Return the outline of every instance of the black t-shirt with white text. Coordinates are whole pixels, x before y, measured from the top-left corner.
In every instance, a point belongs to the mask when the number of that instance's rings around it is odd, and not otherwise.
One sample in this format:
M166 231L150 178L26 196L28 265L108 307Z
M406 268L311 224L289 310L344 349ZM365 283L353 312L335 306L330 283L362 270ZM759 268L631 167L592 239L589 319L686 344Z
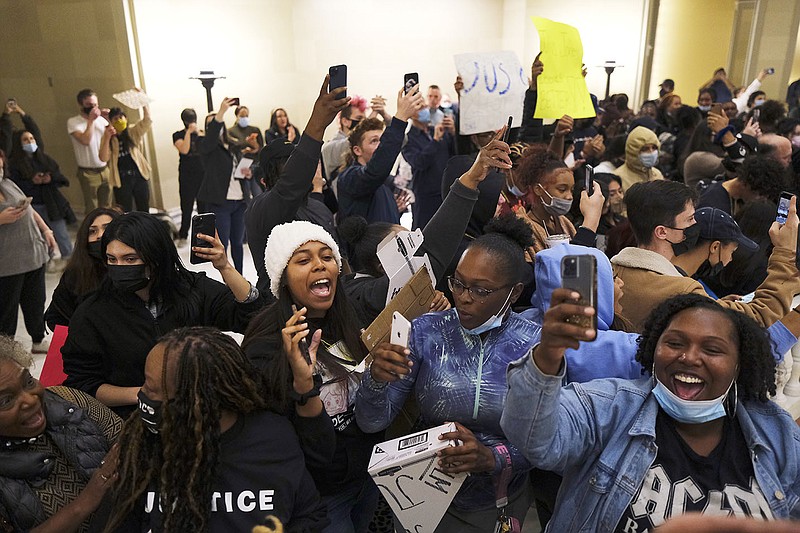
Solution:
M725 417L722 440L706 458L694 452L678 433L671 418L659 409L656 425L657 456L647 473L641 487L617 524L615 533L640 533L649 532L669 519L692 511L714 516L753 517L770 520L774 518L772 512L756 480L747 445L738 420Z

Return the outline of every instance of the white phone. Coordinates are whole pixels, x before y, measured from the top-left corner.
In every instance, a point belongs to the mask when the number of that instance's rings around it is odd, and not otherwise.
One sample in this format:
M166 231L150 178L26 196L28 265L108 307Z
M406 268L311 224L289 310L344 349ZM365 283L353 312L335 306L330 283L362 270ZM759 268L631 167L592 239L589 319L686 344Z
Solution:
M391 344L399 345L407 348L411 327L411 322L406 319L403 315L396 311L393 313L391 333Z

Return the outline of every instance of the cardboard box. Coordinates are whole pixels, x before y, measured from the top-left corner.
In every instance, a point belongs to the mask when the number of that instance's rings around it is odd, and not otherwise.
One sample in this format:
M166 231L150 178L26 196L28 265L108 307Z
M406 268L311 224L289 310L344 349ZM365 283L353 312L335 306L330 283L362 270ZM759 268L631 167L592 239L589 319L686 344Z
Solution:
M435 295L433 287L426 267L421 267L411 279L398 293L361 335L361 339L370 353L379 343L389 341L391 331L392 315L396 311L410 321L419 316L430 311L430 305Z
M455 424L450 423L378 444L374 447L370 461L368 471L405 530L412 532L434 532L454 497L460 488L467 474L447 474L438 468L438 459L436 454L439 450L456 445L456 441L445 441L438 439L439 435L455 430Z

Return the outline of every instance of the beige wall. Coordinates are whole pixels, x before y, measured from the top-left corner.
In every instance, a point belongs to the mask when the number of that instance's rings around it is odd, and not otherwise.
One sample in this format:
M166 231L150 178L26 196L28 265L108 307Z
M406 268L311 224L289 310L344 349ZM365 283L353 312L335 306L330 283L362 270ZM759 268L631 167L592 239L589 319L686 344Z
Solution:
M3 43L0 47L0 97L3 103L10 97L15 97L20 105L34 117L42 130L47 152L58 161L64 174L72 180L71 186L63 191L77 212L83 209L81 190L75 175L76 167L71 145L66 130L66 120L79 112L74 96L81 88L90 87L98 92L101 105L113 105L111 95L120 88L133 84L122 5L119 1L97 0L37 0L33 3L14 0L0 0L0 19L2 23Z
M659 85L666 77L675 80L675 91L687 105L696 105L697 93L700 86L710 79L716 69L727 65L733 22L735 0L661 0L655 41L651 82L649 98L658 97ZM740 84L744 80L732 80L734 84Z

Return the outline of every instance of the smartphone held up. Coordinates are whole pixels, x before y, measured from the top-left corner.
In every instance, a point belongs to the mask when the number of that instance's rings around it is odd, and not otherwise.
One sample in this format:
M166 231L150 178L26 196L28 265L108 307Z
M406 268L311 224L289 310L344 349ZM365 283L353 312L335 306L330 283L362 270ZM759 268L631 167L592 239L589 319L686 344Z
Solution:
M347 66L343 64L329 67L329 93L339 88L347 86ZM346 90L336 96L336 99L343 99L347 97Z
M594 308L596 312L590 317L579 315L568 317L567 322L578 325L587 329L597 330L597 262L594 256L587 254L581 255L567 255L562 258L561 267L562 287L576 292L581 295L576 304Z
M212 248L212 244L196 236L199 234L207 235L214 238L216 232L216 217L214 213L206 213L193 216L192 221L191 247ZM190 264L199 264L211 261L200 257L192 250L190 254Z

